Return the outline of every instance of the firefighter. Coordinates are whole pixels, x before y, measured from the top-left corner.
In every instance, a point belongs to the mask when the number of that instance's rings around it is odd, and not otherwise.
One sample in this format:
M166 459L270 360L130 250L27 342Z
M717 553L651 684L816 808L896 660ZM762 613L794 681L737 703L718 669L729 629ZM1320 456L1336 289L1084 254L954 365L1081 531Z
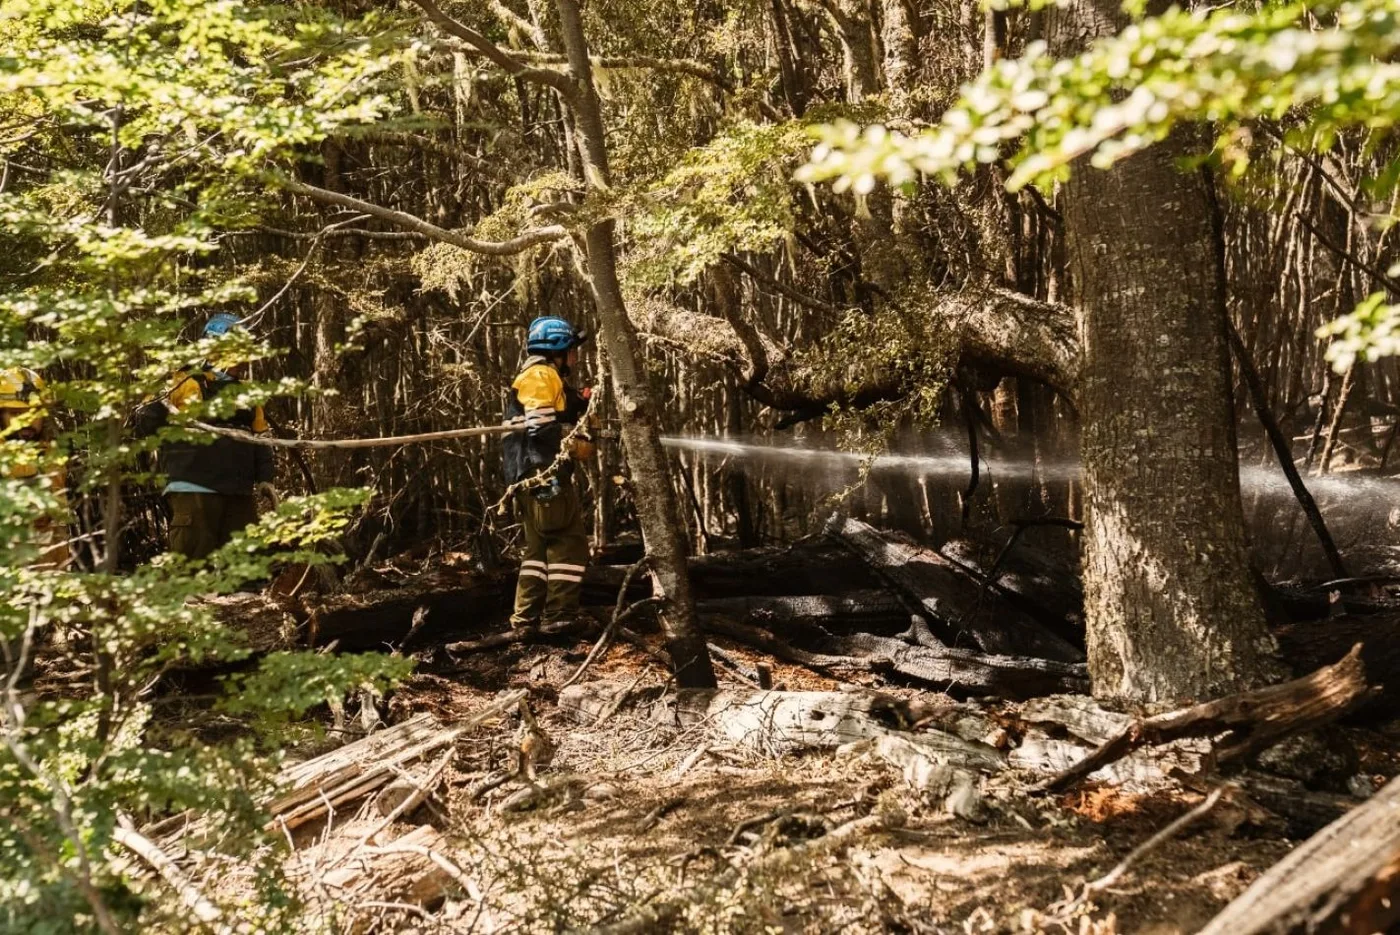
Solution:
M578 613L583 574L590 554L581 497L575 477L575 461L591 458L595 450L587 426L579 424L588 410L588 391L578 392L566 381L578 359L578 349L587 336L562 318L540 316L530 324L527 339L528 357L512 384L505 410L505 423L521 429L506 436L504 452L506 482L515 487L515 511L524 531L525 544L511 624L514 628L569 621ZM567 451L563 442L572 433Z
M11 368L0 371L0 441L22 444L33 449L5 458L4 475L9 479L38 484L47 480L61 507L60 516L67 512L66 471L61 463L43 474L41 462L51 451L53 443L45 415L44 381L36 372L27 368ZM38 553L27 566L36 570L65 571L71 563L68 523L64 520L48 514L34 520L32 542ZM34 654L32 646L24 659L24 636L0 634L0 685L10 684L27 689L32 681ZM23 665L17 676L12 676L13 666Z
M44 381L36 372L27 368L11 368L0 372L0 440L22 442L36 447L34 451L5 465L5 474L8 478L37 483L46 477L62 506L66 507L66 472L61 464L46 474L41 474L40 457L49 453L52 445L45 415ZM67 525L47 516L36 520L34 542L39 552L37 559L30 567L51 570L67 569L71 559Z
M234 534L257 521L255 489L272 487L274 464L270 448L220 436L209 443L172 442L162 446L159 456L160 471L169 479L164 490L171 512L169 550L193 558L203 558L227 543ZM224 370L207 360L196 367L176 372L164 397L144 407L138 421L139 434L151 434L165 424L168 416L237 389L244 363L226 364ZM261 434L269 429L261 406L238 410L230 419L207 419L211 423ZM242 326L238 316L225 312L213 314L202 331L205 338L221 337Z

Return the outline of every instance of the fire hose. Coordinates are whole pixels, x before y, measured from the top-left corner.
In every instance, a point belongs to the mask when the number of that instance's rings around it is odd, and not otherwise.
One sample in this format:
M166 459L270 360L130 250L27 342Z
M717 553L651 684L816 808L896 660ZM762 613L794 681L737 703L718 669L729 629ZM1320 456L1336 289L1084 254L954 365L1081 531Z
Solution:
M346 449L384 447L470 437L487 436L525 431L525 427L517 425L492 425L398 436L346 439L289 439L269 437L238 429L194 421L189 425L202 431L252 444L276 448L304 450L313 449ZM616 439L617 433L612 430L601 430L591 433L591 438Z

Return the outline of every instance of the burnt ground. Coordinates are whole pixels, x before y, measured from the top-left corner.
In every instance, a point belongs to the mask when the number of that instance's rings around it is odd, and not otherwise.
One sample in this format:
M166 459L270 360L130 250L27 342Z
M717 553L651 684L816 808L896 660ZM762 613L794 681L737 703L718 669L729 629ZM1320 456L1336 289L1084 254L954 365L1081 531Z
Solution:
M1218 776L1139 792L1091 782L1062 797L1034 797L1026 788L1044 775L1010 769L986 780L986 820L975 822L949 816L943 800L911 787L897 768L861 749L821 749L775 756L713 742L701 724L685 728L628 704L599 724L582 725L558 706L559 692L587 657L591 640L566 638L451 655L436 636L415 646L420 670L375 708L389 725L426 712L448 726L460 722L507 691L521 688L557 751L538 779L545 792L517 810L513 805L525 786L515 779L477 796L482 781L511 765L520 720L514 712L492 718L461 737L432 799L383 829L376 842L428 830L457 875L427 898L407 898L401 885L368 877L349 896L319 883L327 867L355 865L364 855L346 855L347 845L380 823L367 800L340 809L333 824L310 824L288 838L297 851L281 855L316 918L334 932L592 932L636 921L627 931L764 932L946 932L1189 933L1197 930L1302 839L1284 820L1233 794L1202 819L1142 857L1114 886L1085 903L1073 900L1085 882L1105 875L1131 850L1202 801ZM846 683L716 637L727 663L717 667L723 688L748 688L740 674L768 664L777 688L825 691L869 687L935 708L958 705L1007 726L1016 724L1016 702L952 698L866 673ZM646 650L617 641L588 668L581 682L630 686L635 697L663 695L672 687L653 631ZM1336 728L1358 751L1359 775L1376 788L1400 772L1400 722ZM303 642L306 630L271 600L230 597L228 611L263 646ZM320 754L358 728L353 704L337 731L287 749L291 762ZM838 847L822 847L823 833L873 814L899 817ZM492 607L453 627L452 637L475 637L505 629L504 615ZM684 898L687 910L663 925L638 922L638 910ZM185 717L192 711L171 698L164 716ZM209 892L237 895L206 876Z
M1066 916L1055 907L1113 867L1127 852L1204 798L1185 788L1139 795L1092 784L1060 798L1040 800L1022 794L1018 775L996 778L989 820L979 825L956 819L908 787L894 768L859 753L816 751L773 758L723 747L693 760L703 736L624 711L600 726L581 726L554 707L558 688L584 659L588 643L519 646L462 658L451 675L418 674L393 695L390 718L428 710L450 724L509 688L527 688L542 725L559 747L545 778L556 792L525 812L504 812L499 807L511 784L476 801L468 796L473 782L505 762L516 732L513 715L478 729L461 750L433 821L459 849L459 859L481 890L482 903L448 901L439 916L458 931L582 931L623 918L637 905L700 887L682 925L700 932L976 932L1185 933L1195 931L1298 842L1250 809L1222 808L1146 856L1117 886ZM787 813L817 816L835 826L880 808L898 809L907 818L902 828L861 837L845 851L800 860L775 872L745 874L767 854L801 841L774 820L756 823L756 836L736 833L746 823ZM590 669L587 677L646 688L665 685L665 671L632 646L615 646ZM1351 727L1367 772L1378 781L1397 772L1400 734ZM796 666L773 663L776 683L791 689L835 690L840 684ZM771 659L720 641L734 659L750 665ZM739 871L714 892L702 886L732 868ZM896 687L894 694L931 696Z

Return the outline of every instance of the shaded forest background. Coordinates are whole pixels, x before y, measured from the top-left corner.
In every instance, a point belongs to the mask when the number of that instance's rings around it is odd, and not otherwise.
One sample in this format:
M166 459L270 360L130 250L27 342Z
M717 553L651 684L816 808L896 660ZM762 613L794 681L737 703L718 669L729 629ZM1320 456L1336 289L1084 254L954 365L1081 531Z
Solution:
M970 423L984 458L1037 465L1031 477L995 475L968 495L969 468L928 473L877 469L863 485L854 466L816 476L789 463L678 452L675 480L695 548L791 539L813 530L840 490L858 515L940 541L967 522L989 528L1023 517L1077 515L1076 416L1068 360L1075 287L1052 194L1004 192L999 168L985 168L952 189L926 184L910 194L856 196L790 182L811 148L804 127L842 113L912 129L933 121L986 62L1015 54L1042 29L1037 12L983 13L977 4L776 0L738 4L590 3L586 13L612 145L624 282L657 386L664 388L666 432L771 443L966 455ZM306 377L320 394L270 409L282 433L325 438L413 433L495 422L518 361L526 322L546 313L593 325L594 312L567 239L500 259L473 256L356 212L284 195L278 211L224 237L215 261L253 276L260 292L255 329L287 356L259 365L258 377ZM1387 160L1371 139L1344 140L1327 155L1292 154L1260 127L1260 158L1244 178L1217 186L1227 254L1229 312L1260 375L1270 409L1312 473L1389 470L1397 417L1397 362L1388 358L1334 375L1315 331L1378 288L1394 289L1384 271L1398 258L1391 230L1367 223L1389 207L1372 203L1362 182ZM429 31L404 93L407 118L329 141L297 170L303 182L418 216L442 227L505 235L583 195L570 118L549 89L505 76ZM502 491L497 441L470 440L284 459L283 486L372 485L376 498L347 538L351 554L360 561L431 541L491 557L510 521L495 509ZM1266 573L1326 574L1321 552L1282 482L1236 365L1234 394L1254 558ZM559 60L547 3L451 10L499 44L543 65ZM1373 569L1383 555L1359 556L1394 532L1384 501L1324 485L1317 494L1342 546ZM629 515L615 443L595 471L597 544L616 540ZM586 378L601 385L607 365L594 343L586 350Z

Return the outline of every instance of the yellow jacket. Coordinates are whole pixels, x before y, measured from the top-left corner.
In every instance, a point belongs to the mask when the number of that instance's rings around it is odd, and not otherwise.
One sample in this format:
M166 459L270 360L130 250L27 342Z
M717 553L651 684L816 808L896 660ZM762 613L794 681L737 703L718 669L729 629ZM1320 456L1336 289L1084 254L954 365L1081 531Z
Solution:
M511 384L524 411L524 423L530 427L537 427L555 421L559 414L568 412L569 402L564 382L557 369L548 363L541 361L526 367ZM575 460L584 460L593 457L596 450L585 425L573 438L570 454Z

